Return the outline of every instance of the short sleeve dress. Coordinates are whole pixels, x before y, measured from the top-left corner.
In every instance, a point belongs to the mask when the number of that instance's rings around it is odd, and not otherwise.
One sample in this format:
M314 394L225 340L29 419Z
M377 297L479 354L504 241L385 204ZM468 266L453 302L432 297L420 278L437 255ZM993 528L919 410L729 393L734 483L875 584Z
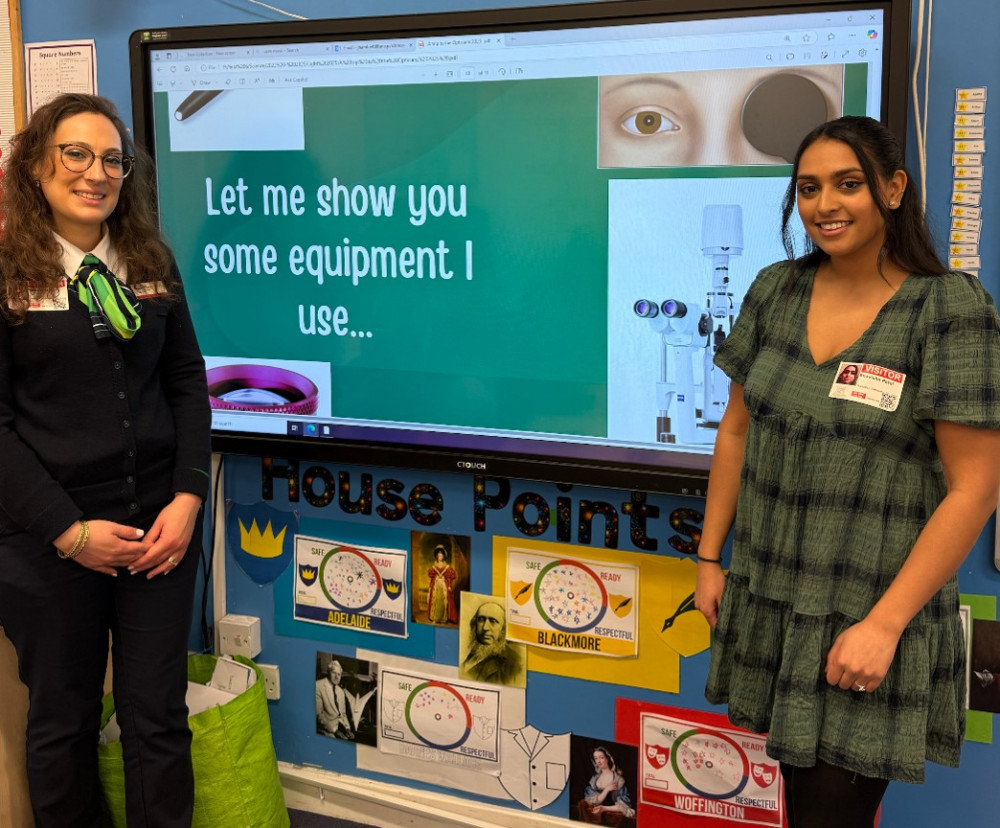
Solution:
M713 644L706 696L711 703L728 703L731 722L767 736L768 755L793 766L812 767L818 759L868 776L922 783L926 760L957 767L964 730L965 656L956 578L951 578L906 627L885 681L871 694L829 687L825 679L825 658L836 636L866 615L898 573L924 525L947 492L934 437L934 419L1000 429L1000 328L994 303L975 278L963 273L909 276L857 341L828 361L816 365L806 342L806 318L816 269L802 266L789 288L787 262L765 268L751 286L730 338L720 347L715 363L743 388L750 419L735 523L732 559ZM905 375L883 407L830 396L843 362L882 368Z

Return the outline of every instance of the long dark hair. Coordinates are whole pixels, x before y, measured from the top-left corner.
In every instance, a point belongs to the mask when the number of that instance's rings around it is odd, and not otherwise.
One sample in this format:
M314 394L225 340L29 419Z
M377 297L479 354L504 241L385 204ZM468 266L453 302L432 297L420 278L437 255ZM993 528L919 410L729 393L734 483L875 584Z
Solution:
M801 158L806 149L820 139L835 140L847 145L857 157L868 188L885 225L885 238L877 259L878 272L882 275L882 265L887 260L909 273L939 275L948 271L935 251L914 180L908 173L899 143L891 132L877 120L860 116L845 116L819 125L803 139L795 155L791 179L785 194L782 210L781 236L790 264L789 286L794 280L800 266L816 265L829 257L807 235L804 255L798 259L789 223L796 206L796 182ZM897 209L890 209L882 194L881 184L890 179L899 169L906 173L908 182Z
M129 283L160 281L171 288L169 251L161 238L153 209L154 191L152 163L147 154L135 145L128 130L111 101L100 96L70 93L61 95L36 110L26 126L12 138L0 185L0 258L3 280L0 304L7 318L16 325L24 321L28 305L28 284L53 292L63 274L62 250L52 233L39 232L41 228L52 226L51 209L36 181L35 172L42 166L56 164L50 149L52 137L59 124L67 118L86 113L102 115L112 122L121 140L123 153L136 157L133 171L122 183L118 202L107 222L117 256L127 266Z

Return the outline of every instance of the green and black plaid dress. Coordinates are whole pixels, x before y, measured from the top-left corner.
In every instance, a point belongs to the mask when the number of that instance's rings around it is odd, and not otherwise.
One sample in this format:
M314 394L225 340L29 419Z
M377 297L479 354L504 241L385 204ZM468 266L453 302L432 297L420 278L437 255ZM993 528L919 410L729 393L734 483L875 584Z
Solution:
M926 760L957 766L964 731L965 657L956 579L952 578L907 625L885 681L871 694L830 688L825 679L825 658L836 636L868 613L902 566L924 524L945 495L945 481L933 434L934 419L1000 429L1000 328L994 304L975 278L960 273L908 277L854 345L816 366L806 343L806 318L815 271L805 268L788 291L786 262L764 268L750 288L731 336L720 349L715 362L736 382L743 385L750 419L735 527L732 561L714 639L706 696L712 703L727 703L733 724L768 734L768 755L794 766L809 767L819 760L875 777L922 783ZM829 396L842 361L873 364L906 374L895 412Z

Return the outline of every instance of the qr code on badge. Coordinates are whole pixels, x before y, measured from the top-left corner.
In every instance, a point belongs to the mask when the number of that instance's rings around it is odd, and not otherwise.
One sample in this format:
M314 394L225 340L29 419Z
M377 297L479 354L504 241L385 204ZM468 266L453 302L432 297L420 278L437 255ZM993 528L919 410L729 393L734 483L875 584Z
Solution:
M881 409L888 410L895 410L898 400L897 395L882 392L879 405Z

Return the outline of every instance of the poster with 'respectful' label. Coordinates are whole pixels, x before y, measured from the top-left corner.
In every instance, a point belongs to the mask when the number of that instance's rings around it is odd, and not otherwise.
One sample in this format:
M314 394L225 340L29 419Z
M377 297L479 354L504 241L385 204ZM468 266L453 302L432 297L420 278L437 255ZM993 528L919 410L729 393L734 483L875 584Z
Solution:
M682 814L716 819L719 826L738 825L781 826L783 822L784 796L778 763L765 754L766 737L738 729L719 727L699 719L699 713L690 710L690 716L683 717L647 712L640 713L640 799L643 804Z
M448 680L428 674L422 675L383 669L380 675L381 712L378 746L380 751L483 772L495 776L500 774L499 736L500 730L500 691L471 683Z
M616 657L636 657L638 652L638 567L631 565L551 556L532 551L510 548L507 555L508 639L555 650Z
M296 619L334 627L406 638L408 619L406 581L407 551L346 544L331 540L304 536L295 536L296 569L294 603L294 615Z

